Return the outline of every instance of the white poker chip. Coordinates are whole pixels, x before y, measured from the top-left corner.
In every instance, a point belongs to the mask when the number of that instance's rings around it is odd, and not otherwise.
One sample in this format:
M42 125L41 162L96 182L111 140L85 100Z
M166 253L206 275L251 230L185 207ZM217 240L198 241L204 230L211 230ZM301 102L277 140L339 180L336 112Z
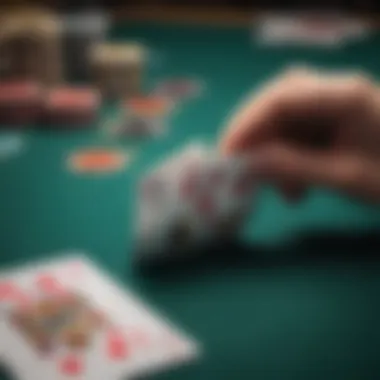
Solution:
M21 152L24 146L24 142L21 136L17 135L5 135L1 136L0 134L0 159L5 159L18 154Z
M137 43L101 43L94 46L90 54L92 61L96 64L104 65L105 64L121 64L140 65L146 60L147 54L143 46Z

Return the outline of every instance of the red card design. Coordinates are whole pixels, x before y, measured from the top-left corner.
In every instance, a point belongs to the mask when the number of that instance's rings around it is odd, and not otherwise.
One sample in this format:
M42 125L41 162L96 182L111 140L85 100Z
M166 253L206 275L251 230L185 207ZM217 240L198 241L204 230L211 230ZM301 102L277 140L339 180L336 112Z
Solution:
M80 356L75 354L70 353L65 356L59 362L59 371L63 374L69 376L77 376L83 373L84 369L84 366L83 359L80 358Z
M10 282L4 282L0 283L0 301L9 300L15 293L16 289L14 285Z
M36 279L35 284L38 290L39 290L47 294L59 294L64 293L64 288L60 282L52 275L48 274L40 274Z
M110 359L115 360L123 360L127 357L129 353L128 346L127 342L121 331L115 330L110 330L107 335L106 341L107 351L107 355Z

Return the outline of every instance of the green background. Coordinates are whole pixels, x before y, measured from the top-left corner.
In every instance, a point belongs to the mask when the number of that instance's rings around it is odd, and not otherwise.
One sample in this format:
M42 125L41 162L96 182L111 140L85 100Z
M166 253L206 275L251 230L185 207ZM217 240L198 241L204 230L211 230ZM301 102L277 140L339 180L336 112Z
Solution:
M247 28L129 24L114 28L112 39L137 39L152 49L145 89L150 90L158 80L175 76L186 76L203 81L206 88L202 96L182 103L171 118L169 132L159 139L134 142L112 140L98 128L91 131L29 130L20 132L25 139L25 148L20 155L0 162L0 247L2 268L72 249L83 250L119 280L142 293L145 298L203 343L204 354L199 362L187 368L156 376L160 379L262 379L377 379L380 375L379 347L380 287L380 267L376 259L380 245L374 235L366 237L365 232L380 226L380 213L376 208L321 189L313 189L300 205L289 205L272 189L259 189L248 225L243 232L244 254L238 255L239 247L230 247L228 251L191 268L178 276L168 273L150 277L135 273L130 263L133 253L132 238L136 181L149 166L193 139L215 142L226 118L247 93L291 64L308 63L321 67L367 70L376 78L380 73L379 36L339 49L295 48L272 48L255 46ZM134 161L124 171L103 176L76 175L67 170L65 159L73 150L92 146L121 147L135 152ZM112 107L104 107L104 117L113 112Z

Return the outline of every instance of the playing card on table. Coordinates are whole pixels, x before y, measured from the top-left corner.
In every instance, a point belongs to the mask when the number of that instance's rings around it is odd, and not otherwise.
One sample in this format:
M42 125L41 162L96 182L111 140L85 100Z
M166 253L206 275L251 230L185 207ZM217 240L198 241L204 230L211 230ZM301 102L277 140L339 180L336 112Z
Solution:
M197 344L173 327L168 322L151 311L129 291L121 289L88 260L81 256L67 258L8 272L1 275L0 289L2 312L0 329L1 337L1 357L20 380L51 379L65 379L108 380L126 378L147 373L194 359L198 352Z

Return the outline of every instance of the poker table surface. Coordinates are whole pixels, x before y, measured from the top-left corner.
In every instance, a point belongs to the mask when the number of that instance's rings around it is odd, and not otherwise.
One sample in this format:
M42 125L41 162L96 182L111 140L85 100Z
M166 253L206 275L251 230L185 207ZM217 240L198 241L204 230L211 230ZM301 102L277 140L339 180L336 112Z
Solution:
M263 185L254 196L254 206L238 243L224 246L190 264L152 273L141 273L133 268L136 183L152 164L191 141L216 142L228 116L244 97L291 64L306 63L322 68L367 70L376 80L380 74L379 34L337 49L273 47L260 46L253 41L251 29L243 27L167 24L163 23L126 22L116 25L109 38L115 40L138 40L150 48L150 58L144 84L147 91L159 80L183 76L204 83L202 95L181 103L170 118L168 133L159 138L134 141L110 139L103 133L99 123L87 131L48 130L27 128L17 131L24 140L24 149L18 156L0 162L0 257L2 269L39 259L55 257L72 250L82 250L124 285L132 288L146 300L201 342L203 352L199 360L193 364L151 376L155 379L255 379L260 380L289 379L375 379L380 377L379 347L380 343L380 266L378 261L380 242L380 211L375 207L326 189L312 188L300 203L288 204L275 189ZM121 171L104 175L76 174L67 169L66 157L74 151L98 146L133 151L133 160ZM104 118L113 111L113 105L106 105L102 113Z

